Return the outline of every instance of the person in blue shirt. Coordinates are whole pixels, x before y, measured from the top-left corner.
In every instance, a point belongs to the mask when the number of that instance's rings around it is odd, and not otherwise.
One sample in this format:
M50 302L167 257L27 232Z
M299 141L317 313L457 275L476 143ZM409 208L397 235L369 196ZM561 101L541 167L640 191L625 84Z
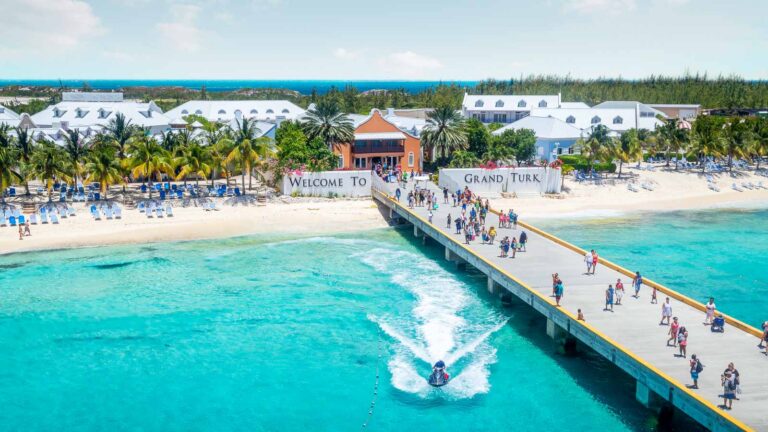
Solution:
M609 309L612 313L613 311L614 295L614 289L612 285L609 285L609 286L605 293L605 306L604 311L608 311Z

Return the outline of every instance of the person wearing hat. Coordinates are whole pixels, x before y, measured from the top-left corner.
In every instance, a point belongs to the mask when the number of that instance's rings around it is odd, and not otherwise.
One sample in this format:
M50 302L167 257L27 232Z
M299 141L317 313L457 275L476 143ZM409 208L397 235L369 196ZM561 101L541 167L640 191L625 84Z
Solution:
M728 410L732 409L732 403L736 396L735 395L736 388L735 377L731 370L727 369L721 377L721 381L723 386L724 391L723 396L724 402L721 408Z

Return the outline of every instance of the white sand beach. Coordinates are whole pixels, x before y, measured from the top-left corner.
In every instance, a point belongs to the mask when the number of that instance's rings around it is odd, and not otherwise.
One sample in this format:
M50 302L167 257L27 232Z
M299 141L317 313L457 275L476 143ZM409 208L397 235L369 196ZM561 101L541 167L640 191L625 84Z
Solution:
M32 236L19 241L16 227L0 227L0 253L119 244L190 240L257 234L341 233L388 227L387 220L373 201L366 199L334 199L310 198L281 200L277 197L263 206L218 204L220 211L206 211L199 207L183 207L174 202L174 218L150 219L135 209L124 209L122 220L93 220L82 203L74 205L79 215L61 220L59 224L31 225ZM613 217L631 213L728 207L739 208L768 207L768 189L749 189L739 192L730 188L733 183L768 183L768 179L741 170L735 178L724 172L714 178L721 192L710 191L704 176L700 172L667 170L643 171L624 169L631 178L618 180L613 174L601 185L574 182L570 177L566 179L564 193L558 197L527 197L491 200L493 207L499 209L513 208L525 219L584 217L593 218ZM627 181L634 181L640 192L629 191ZM653 185L653 192L639 187L644 183Z

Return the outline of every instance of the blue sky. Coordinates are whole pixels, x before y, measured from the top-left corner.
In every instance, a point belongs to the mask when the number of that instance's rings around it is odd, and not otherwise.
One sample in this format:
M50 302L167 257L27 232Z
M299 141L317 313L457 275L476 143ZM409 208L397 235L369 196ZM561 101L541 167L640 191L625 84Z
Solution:
M314 79L481 79L491 77L504 79L535 73L594 77L603 76L635 78L656 74L679 75L684 73L735 74L754 79L768 79L768 0L422 0L349 1L339 0L0 0L0 78L63 78Z

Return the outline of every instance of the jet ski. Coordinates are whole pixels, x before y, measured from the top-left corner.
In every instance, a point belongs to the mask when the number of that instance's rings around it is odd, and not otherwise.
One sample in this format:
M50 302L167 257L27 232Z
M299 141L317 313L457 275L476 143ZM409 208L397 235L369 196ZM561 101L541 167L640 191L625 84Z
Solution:
M434 387L440 387L445 385L449 382L450 376L446 371L446 366L444 362L440 359L433 367L433 371L428 380L429 384Z

